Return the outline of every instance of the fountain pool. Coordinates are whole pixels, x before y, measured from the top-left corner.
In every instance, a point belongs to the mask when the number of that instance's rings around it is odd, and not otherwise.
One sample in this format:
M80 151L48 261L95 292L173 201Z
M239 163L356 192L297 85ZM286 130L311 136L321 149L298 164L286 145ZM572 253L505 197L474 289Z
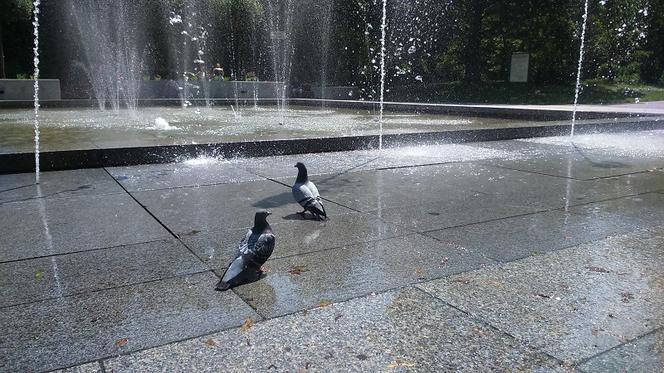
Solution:
M42 150L54 151L135 147L162 145L198 144L266 140L375 135L379 132L377 114L371 110L329 108L324 110L311 107L290 105L288 111L282 112L273 107L243 108L236 116L231 107L192 108L184 110L178 107L146 107L139 110L100 111L93 109L69 109L58 108L42 109L40 116ZM517 126L524 121L479 117L386 112L383 118L383 130L385 134L418 133L470 129L500 128ZM0 154L34 152L32 120L28 109L0 109L0 124L3 129L3 135L0 139Z

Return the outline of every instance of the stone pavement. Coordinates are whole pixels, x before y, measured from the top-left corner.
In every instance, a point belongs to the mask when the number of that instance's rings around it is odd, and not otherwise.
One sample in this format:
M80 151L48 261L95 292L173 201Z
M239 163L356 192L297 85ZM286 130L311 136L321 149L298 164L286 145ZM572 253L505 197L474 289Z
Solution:
M157 371L294 372L572 371L593 372L636 371L661 372L664 362L664 131L627 134L599 135L531 140L426 146L386 150L228 160L196 159L186 163L44 173L38 188L30 174L0 175L0 371L133 372ZM265 279L224 293L213 290L243 232L251 225L255 208L270 208L277 245ZM331 218L328 222L301 221L289 187L295 176L294 162L304 161L324 197Z

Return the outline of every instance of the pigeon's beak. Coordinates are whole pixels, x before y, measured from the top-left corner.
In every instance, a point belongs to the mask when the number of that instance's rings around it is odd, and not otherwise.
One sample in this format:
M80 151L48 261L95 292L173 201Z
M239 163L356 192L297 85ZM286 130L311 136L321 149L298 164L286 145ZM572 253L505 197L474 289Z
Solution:
M266 214L267 214L267 216L273 215L272 214L272 213L268 211Z

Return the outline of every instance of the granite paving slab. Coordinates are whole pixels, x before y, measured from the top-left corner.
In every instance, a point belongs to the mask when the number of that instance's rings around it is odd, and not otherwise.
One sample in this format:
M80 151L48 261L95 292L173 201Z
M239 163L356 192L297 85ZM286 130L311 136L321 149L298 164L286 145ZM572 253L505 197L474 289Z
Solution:
M266 265L269 269L267 276L260 281L239 287L234 290L261 314L267 317L274 317L313 307L325 301L341 301L355 297L396 288L427 280L474 269L491 262L475 254L440 243L430 238L419 235L412 235L401 237L347 246L343 248L267 261Z
M446 371L472 372L481 371L563 371L556 362L521 345L510 337L469 319L466 315L414 289L407 289L354 300L255 324L248 330L235 329L216 334L139 352L103 361L107 372L139 372L152 371L175 372L191 371L204 372L248 372L253 371L296 372L396 372L417 371L421 372Z
M515 157L517 154L504 150L459 144L435 144L429 145L408 146L393 148L387 148L380 151L374 150L369 154L375 154L379 156L375 161L359 167L362 169L374 169L417 166L432 164L438 164L473 161L498 158L498 159Z
M518 200L503 200L490 195L479 193L468 192L465 196L458 197L450 194L442 194L438 196L438 201L394 208L379 210L374 212L383 219L391 223L420 232L430 231L499 219L542 211L542 207L525 204Z
M307 154L284 155L280 156L254 158L238 159L232 160L233 164L237 167L258 175L271 178L282 178L295 180L297 173L297 169L293 166L298 162L302 162L307 166L309 175L333 174L351 172L359 170L364 166L369 166L378 159L380 155L367 151L351 151L349 152L338 152Z
M245 227L253 224L255 211L260 208L269 209L273 214L269 219L270 224L290 220L296 212L301 211L301 207L294 200L290 188L272 181L253 181L255 182L172 189L153 191L145 191L133 193L135 197L174 232L184 235L191 234L197 231L212 231ZM325 208L330 216L335 216L353 211L327 202Z
M182 187L234 183L261 180L262 178L233 166L232 162L220 160L213 158L196 158L179 163L107 168L111 175L129 191L155 190Z
M617 153L610 150L579 150L572 153L514 160L491 160L485 161L486 164L505 168L580 180L587 180L641 172L664 167L664 154L657 156L643 156Z
M39 187L35 183L35 173L29 173L0 175L0 204L41 197L46 198L57 198L81 195L99 195L121 193L125 191L102 169L86 169L84 170L77 170L46 172L41 173Z
M230 161L237 166L257 174L272 178L293 179L297 176L297 171L294 167L295 162L303 162L308 167L309 175L342 174L352 172L389 168L414 166L443 163L513 157L513 153L504 150L456 144L440 144L438 145L424 145L361 151L292 155L247 159L238 159Z
M568 136L535 138L520 140L518 141L536 144L554 146L565 146L587 150L593 150L602 149L616 154L648 156L652 155L661 156L664 152L664 131L660 130L652 130L650 131L641 131L622 133L603 133L575 135L572 139Z
M630 372L659 373L664 371L664 329L659 330L639 338L624 345L593 358L579 366L582 371L591 373L596 372Z
M664 170L651 170L644 172L600 179L592 182L594 188L601 188L608 191L613 191L617 194L624 195L639 194L651 192L664 192Z
M459 227L427 232L426 234L444 242L478 253L496 261L507 262L530 256L561 249L604 238L618 234L631 232L642 227L639 220L615 216L606 216L600 219L590 215L571 213L560 210L526 215Z
M406 206L414 204L438 201L442 198L463 198L468 195L469 191L455 187L435 179L421 168L437 169L432 167L419 167L368 171L331 175L322 175L310 178L316 185L322 197L340 204L364 211L373 211L393 207ZM437 166L442 168L447 166Z
M184 277L179 277L153 282L7 308L0 312L0 324L4 326L3 337L0 341L0 371L39 371L57 369L181 340L214 332L241 325L246 318L259 319L257 315L232 292L219 293L213 289L218 278L210 272Z
M104 249L0 264L0 292L4 295L0 300L0 307L66 296L73 294L122 286L204 271L209 269L177 240L168 240Z
M664 243L664 234L660 231L640 231L521 260L497 267L488 268L418 285L422 289L460 309L482 319L519 340L569 363L578 362L619 345L664 325L664 275L661 270L664 265L664 252L660 249Z
M333 248L356 243L390 238L410 233L404 229L386 222L374 216L360 213L350 213L341 215L332 216L329 220L320 222L312 219L302 219L298 216L293 216L291 221L280 222L271 225L276 238L276 248L272 255L273 259ZM195 232L181 236L181 239L213 268L225 268L231 260L237 249L237 244L244 236L250 227L236 229L205 232ZM249 226L252 221L245 221Z
M606 182L574 180L533 173L488 166L481 163L466 163L442 166L431 166L423 167L417 171L424 174L420 177L432 183L439 183L443 182L463 190L470 190L493 196L497 199L512 204L532 205L544 209L558 208L572 205L597 201L639 193L642 189L637 189L628 184L617 182Z
M517 139L517 140L494 141L478 142L471 144L474 146L508 152L512 155L509 159L518 159L552 155L557 155L574 151L573 147L569 146L569 144L552 144L531 142Z
M44 256L151 241L171 237L165 229L157 222L127 194L79 196L69 198L39 199L0 205L0 262Z
M664 196L659 193L649 193L640 195L627 197L601 202L572 207L569 211L589 215L594 220L599 221L621 219L633 221L637 221L644 227L657 226L661 226L664 221Z
M53 371L52 373L104 373L99 362L94 362L92 363L84 364L60 370Z

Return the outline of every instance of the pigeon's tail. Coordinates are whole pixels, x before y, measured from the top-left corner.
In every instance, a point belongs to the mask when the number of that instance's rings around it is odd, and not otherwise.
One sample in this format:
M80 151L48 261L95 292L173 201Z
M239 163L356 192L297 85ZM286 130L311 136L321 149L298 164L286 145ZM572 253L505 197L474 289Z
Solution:
M318 202L306 208L318 219L321 220L325 220L327 219L327 215L323 206L321 203Z
M229 290L231 286L226 282L222 280L216 285L216 286L215 290L220 291L224 291Z

